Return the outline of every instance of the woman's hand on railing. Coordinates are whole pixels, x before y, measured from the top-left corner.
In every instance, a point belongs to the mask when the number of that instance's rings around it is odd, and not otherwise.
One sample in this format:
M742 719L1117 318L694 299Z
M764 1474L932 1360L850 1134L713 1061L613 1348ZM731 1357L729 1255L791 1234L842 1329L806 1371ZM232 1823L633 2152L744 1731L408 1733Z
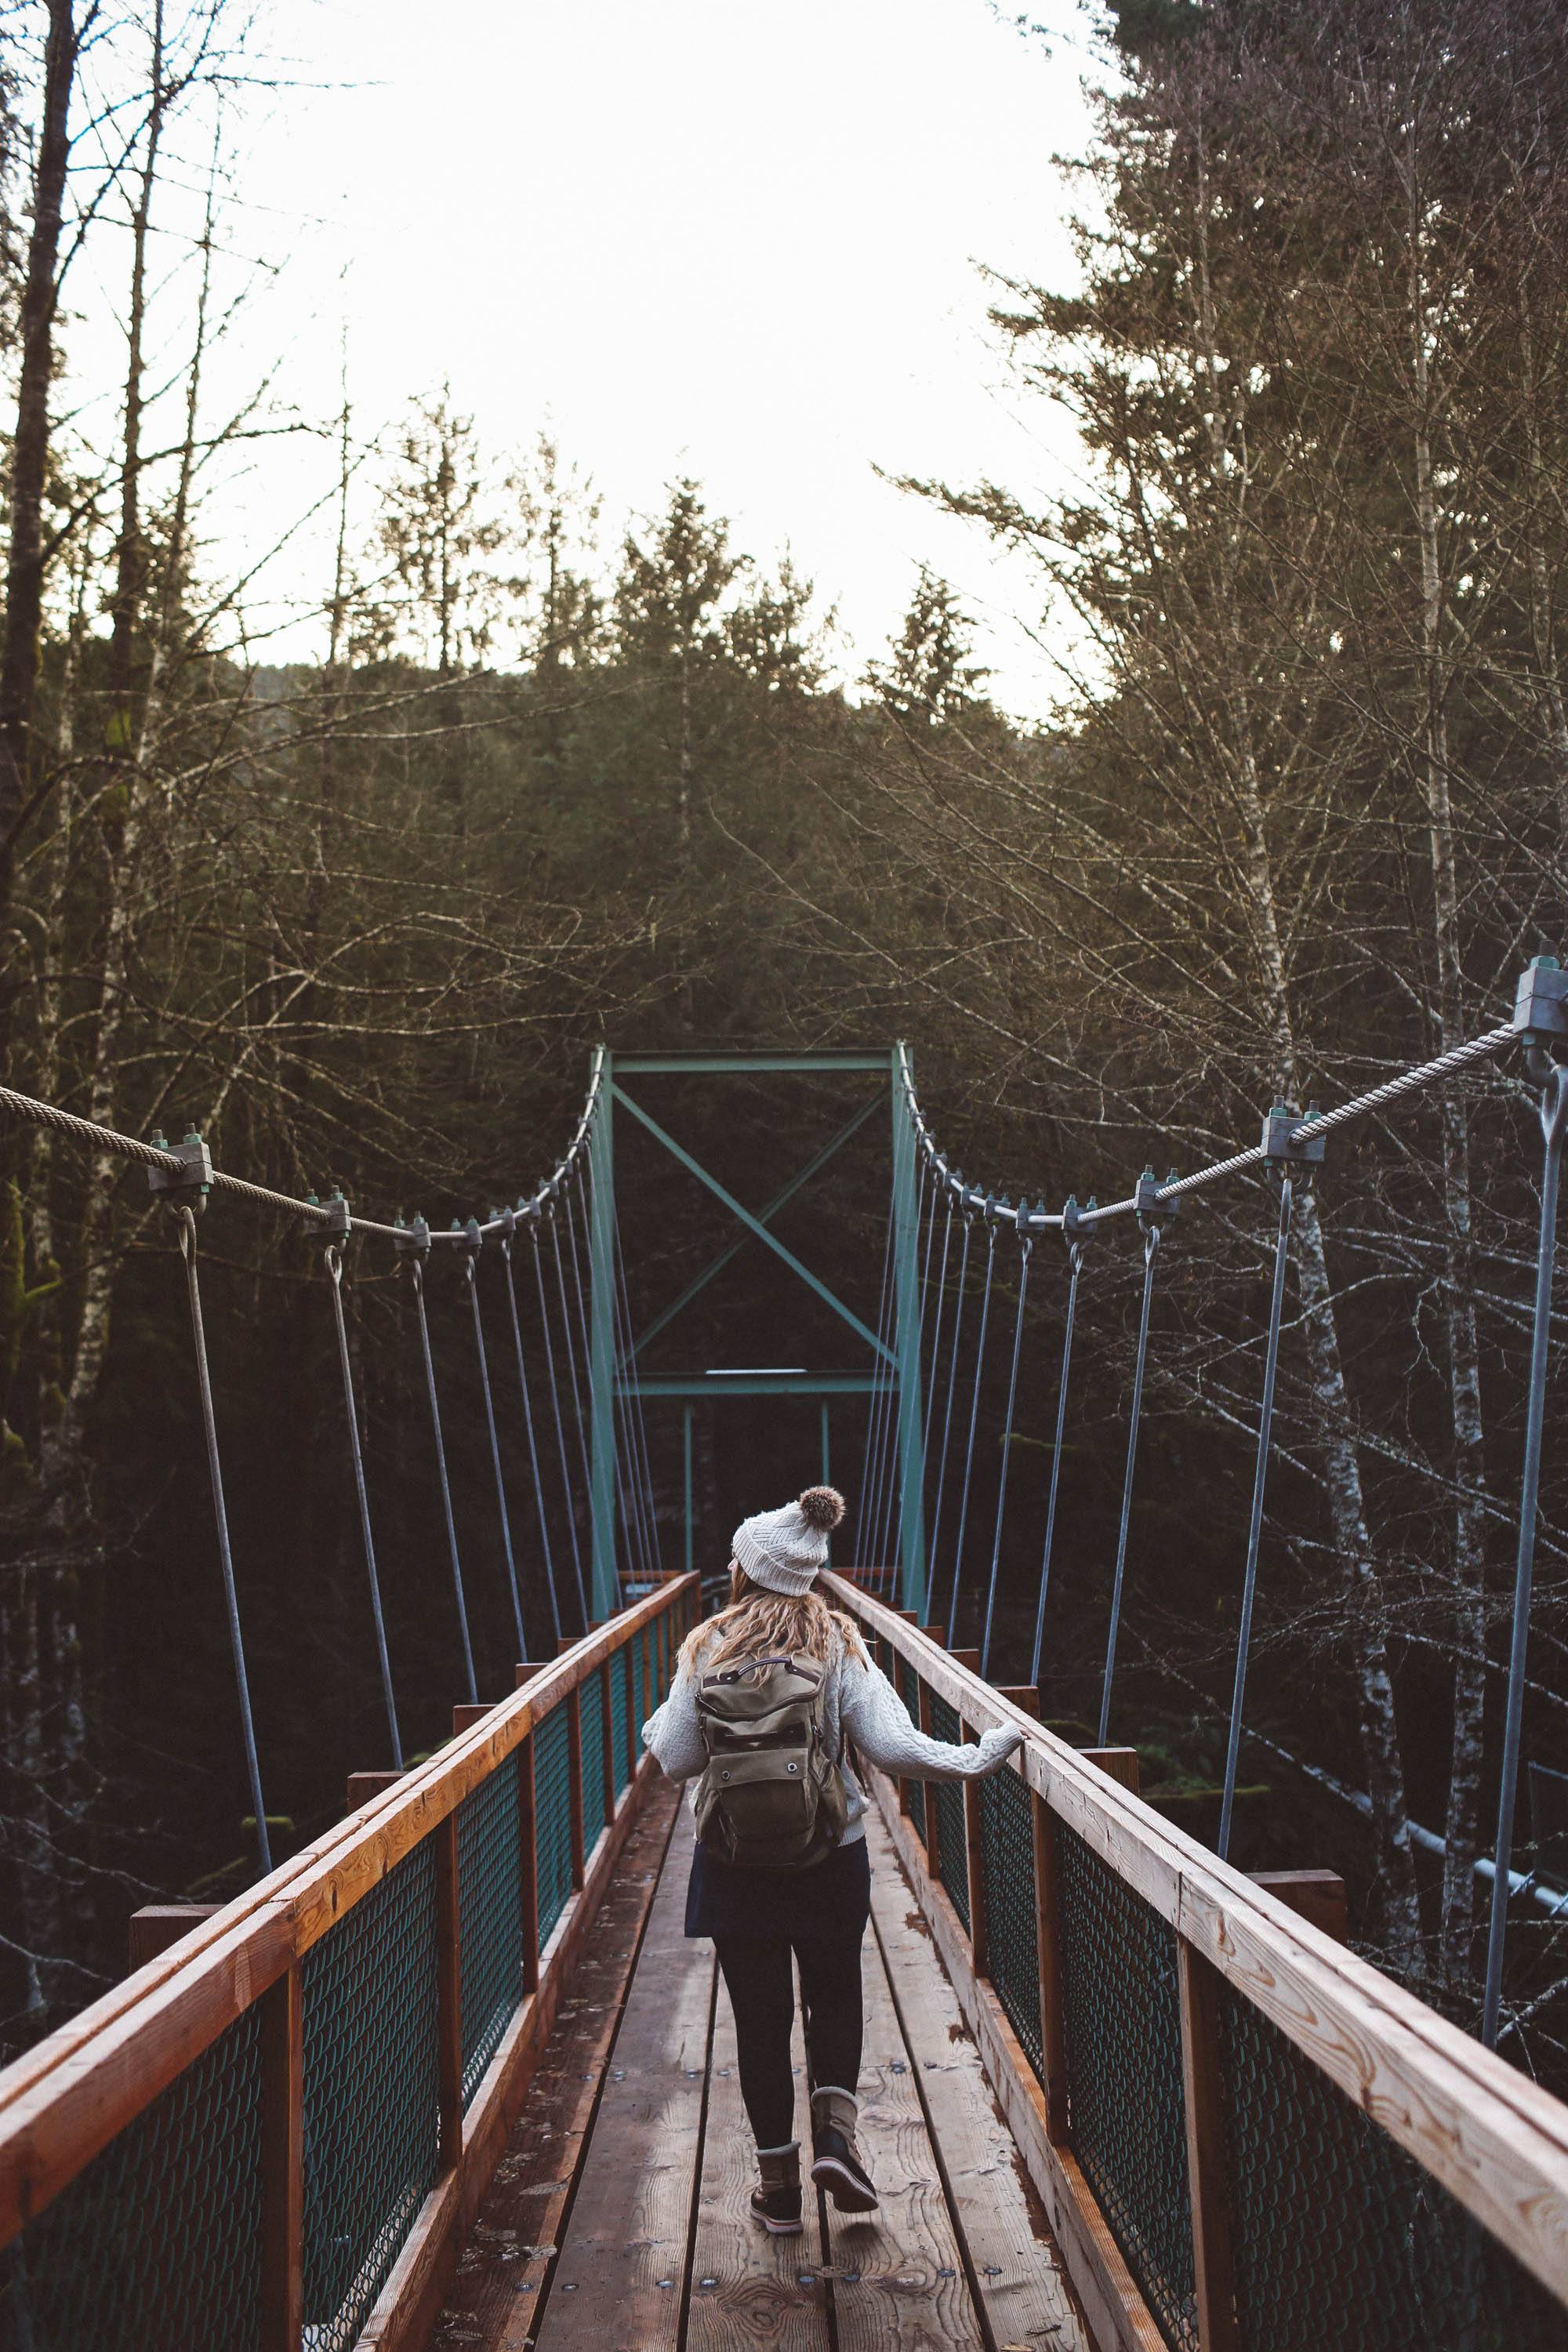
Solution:
M984 1732L977 1744L975 1777L988 1777L1002 1768L1007 1760L1023 1744L1023 1736L1016 1727L997 1727Z

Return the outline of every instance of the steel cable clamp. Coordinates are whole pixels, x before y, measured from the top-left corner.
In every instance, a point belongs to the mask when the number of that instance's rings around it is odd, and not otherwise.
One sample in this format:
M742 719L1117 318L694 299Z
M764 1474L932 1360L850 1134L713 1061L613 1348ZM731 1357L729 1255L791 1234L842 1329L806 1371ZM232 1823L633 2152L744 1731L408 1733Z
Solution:
M1319 1105L1310 1102L1305 1115L1278 1097L1262 1122L1261 1147L1266 1179L1278 1190L1288 1171L1304 1187L1310 1184L1316 1171L1325 1160L1327 1136L1321 1133L1303 1137L1299 1130L1321 1118Z
M188 1207L199 1214L205 1209L213 1183L215 1171L210 1151L199 1132L193 1128L180 1145L170 1145L161 1131L155 1129L150 1140L153 1149L168 1153L182 1163L178 1169L155 1166L148 1167L149 1190L172 1208Z
M1136 1219L1144 1235L1146 1252L1152 1246L1157 1247L1163 1225L1180 1212L1180 1198L1162 1200L1163 1186L1155 1180L1152 1164L1147 1166L1138 1180L1134 1195ZM1163 1183L1167 1188L1177 1181L1177 1171L1172 1166Z
M1521 976L1517 987L1512 1025L1521 1043L1526 1047L1529 1072L1538 1082L1545 1082L1553 1066L1568 1062L1568 973L1552 955L1535 956Z
M413 1219L405 1222L400 1211L395 1222L394 1246L399 1258L410 1260L416 1273L421 1273L431 1248L431 1234L428 1223L422 1213L416 1213Z

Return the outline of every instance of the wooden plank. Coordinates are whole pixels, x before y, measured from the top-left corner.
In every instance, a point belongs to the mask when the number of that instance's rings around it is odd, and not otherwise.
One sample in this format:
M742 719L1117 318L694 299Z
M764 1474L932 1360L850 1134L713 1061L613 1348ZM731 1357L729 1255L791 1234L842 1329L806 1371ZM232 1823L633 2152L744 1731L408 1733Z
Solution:
M1251 1881L1341 1945L1348 1939L1348 1904L1345 1882L1339 1874L1326 1868L1248 1873Z
M262 2186L259 2338L260 2352L299 2352L302 2338L303 2129L303 2047L301 1974L297 1966L289 1969L261 1999L261 2171Z
M878 2187L880 2209L868 2216L846 2216L827 2204L835 2332L840 2352L987 2352L964 2273L959 2243L879 1947L869 1937L863 1955L866 2034L859 2084L861 2147Z
M1237 2310L1229 2168L1226 2143L1217 2003L1217 1978L1206 1962L1182 1940L1177 1953L1188 2180L1192 2221L1197 2327L1201 2352L1237 2352L1240 2341Z
M1095 2352L1041 2201L1018 2164L1016 2144L985 2078L976 2046L879 1815L867 1823L873 1860L873 1924L949 2200L968 2258L966 2272L994 2344L1050 2347L1050 2352Z
M808 2179L804 2179L803 2232L794 2237L772 2237L751 2218L747 2204L758 2179L753 2141L741 2095L733 2017L721 1978L717 1990L706 2123L693 2245L689 2310L683 2352L737 2352L748 2345L759 2352L828 2352L827 2301L819 2201ZM803 2177L810 2164L810 2139L804 2042L797 2012L793 2046L798 2085L795 2126L803 2140Z
M540 2352L673 2352L678 2343L689 2227L701 2153L702 2112L712 2015L715 1965L710 1943L683 1937L689 1854L684 1840L677 1840L661 1876L536 2340Z
M1044 2096L991 1985L974 1977L963 1928L943 1890L925 1874L919 1843L897 1811L890 1784L879 1774L874 1783L876 1801L981 2055L982 2063L1058 2243L1100 2352L1165 2352L1164 2338L1135 2283L1070 2149L1053 2142L1047 2126Z
M140 1969L191 1933L193 1929L215 1915L221 1906L192 1904L168 1904L145 1906L132 1914L128 1924L128 1958L130 1971Z
M481 1721L492 1711L492 1703L459 1703L454 1705L452 1711L452 1730L455 1738Z
M679 1807L679 1793L671 1783L658 1782L602 1904L591 1940L580 1958L506 2142L505 2149L479 2208L449 2296L430 2336L431 2352L447 2345L482 2345L488 2352L521 2352L531 2342L563 2214L576 2176Z

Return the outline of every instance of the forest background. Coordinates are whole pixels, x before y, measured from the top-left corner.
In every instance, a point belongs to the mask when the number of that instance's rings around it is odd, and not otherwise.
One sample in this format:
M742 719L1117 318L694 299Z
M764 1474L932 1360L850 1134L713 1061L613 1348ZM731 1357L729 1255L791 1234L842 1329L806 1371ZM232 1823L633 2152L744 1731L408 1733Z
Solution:
M226 121L244 109L253 18L231 0L48 0L8 12L0 344L13 395L0 626L0 1045L7 1083L142 1136L189 1122L223 1167L443 1223L515 1197L549 1169L579 1107L592 1045L782 1047L910 1041L923 1101L947 1150L974 1179L1054 1204L1121 1192L1144 1163L1190 1165L1249 1139L1274 1097L1329 1102L1494 1024L1522 961L1561 945L1568 857L1568 31L1555 0L1127 0L1094 20L1105 66L1094 144L1061 167L1077 213L1078 282L993 284L994 327L1025 413L1074 420L1084 454L1070 491L1045 501L1003 480L910 481L910 495L970 519L1029 565L1054 711L1012 721L988 699L959 598L927 572L900 635L847 688L829 657L830 621L808 580L735 544L698 482L673 481L662 510L602 545L592 481L521 419L517 448L483 448L452 389L411 384L406 425L366 440L347 398L336 417L281 415L259 381L238 408L211 404L212 359L239 299L226 268ZM1531 1088L1511 1066L1336 1140L1295 1223L1240 1860L1334 1864L1350 1877L1358 1941L1457 2016L1475 2012L1478 1855L1492 1801L1540 1162ZM246 1790L178 1264L142 1172L38 1130L7 1127L0 1197L0 2042L24 2046L121 1967L127 1912L171 1895L213 1897L247 1875ZM384 1761L380 1695L319 1260L286 1223L221 1203L204 1221L204 1276L253 1699L279 1847L332 1817L347 1771ZM1199 1822L1220 1755L1250 1483L1274 1204L1261 1185L1221 1193L1184 1213L1163 1255L1118 1687L1117 1735L1143 1748L1145 1781ZM406 1284L372 1246L352 1254L346 1289L391 1647L409 1748L440 1739L460 1672ZM1124 1235L1099 1244L1086 1277L1044 1678L1044 1713L1072 1729L1093 1717L1142 1261ZM1007 1465L997 1664L1021 1676L1033 1626L1065 1271L1037 1255L1009 1427L1000 1349L983 1366L958 1638L971 1635ZM245 628L247 581L204 530L204 496L224 456L309 429L337 453L310 658L271 662ZM759 1206L852 1108L832 1087L665 1084L658 1115ZM430 1282L483 1689L507 1686L513 1649L471 1359L448 1269ZM700 1416L696 1491L700 1558L717 1566L742 1509L778 1498L816 1468L816 1418L734 1402ZM776 1230L869 1318L885 1218L885 1129L872 1123ZM714 1219L672 1165L628 1142L618 1171L633 1324L640 1328L706 1260ZM758 1329L829 1365L843 1350L752 1254L644 1368L754 1360ZM1527 1755L1568 1768L1568 1464L1549 1449ZM114 446L82 431L75 271L98 239L124 265L109 310L122 341ZM1564 2079L1561 1931L1515 1934L1502 2047ZM651 1416L648 1444L667 1559L682 1542L679 1429ZM514 1499L531 1644L547 1633L542 1545L521 1464ZM864 1420L840 1415L834 1472L853 1490ZM160 206L200 192L190 235L160 241ZM938 1602L952 1588L956 1514L934 1533ZM566 1488L550 1490L546 1532L570 1548ZM997 1263L999 1328L1008 1328L1016 1253ZM356 490L374 482L375 524L355 529Z

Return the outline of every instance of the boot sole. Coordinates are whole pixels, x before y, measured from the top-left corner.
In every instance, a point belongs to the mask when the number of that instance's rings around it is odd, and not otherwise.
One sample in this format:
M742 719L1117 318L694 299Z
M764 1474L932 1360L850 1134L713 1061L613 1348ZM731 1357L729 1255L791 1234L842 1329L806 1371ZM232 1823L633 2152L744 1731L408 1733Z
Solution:
M825 2157L813 2164L810 2176L813 2181L826 2189L837 2210L851 2212L867 2212L879 2210L879 2200L876 2193L835 2158Z
M801 2234L804 2228L803 2221L777 2221L753 2210L752 2219L760 2222L769 2235L787 2235Z

